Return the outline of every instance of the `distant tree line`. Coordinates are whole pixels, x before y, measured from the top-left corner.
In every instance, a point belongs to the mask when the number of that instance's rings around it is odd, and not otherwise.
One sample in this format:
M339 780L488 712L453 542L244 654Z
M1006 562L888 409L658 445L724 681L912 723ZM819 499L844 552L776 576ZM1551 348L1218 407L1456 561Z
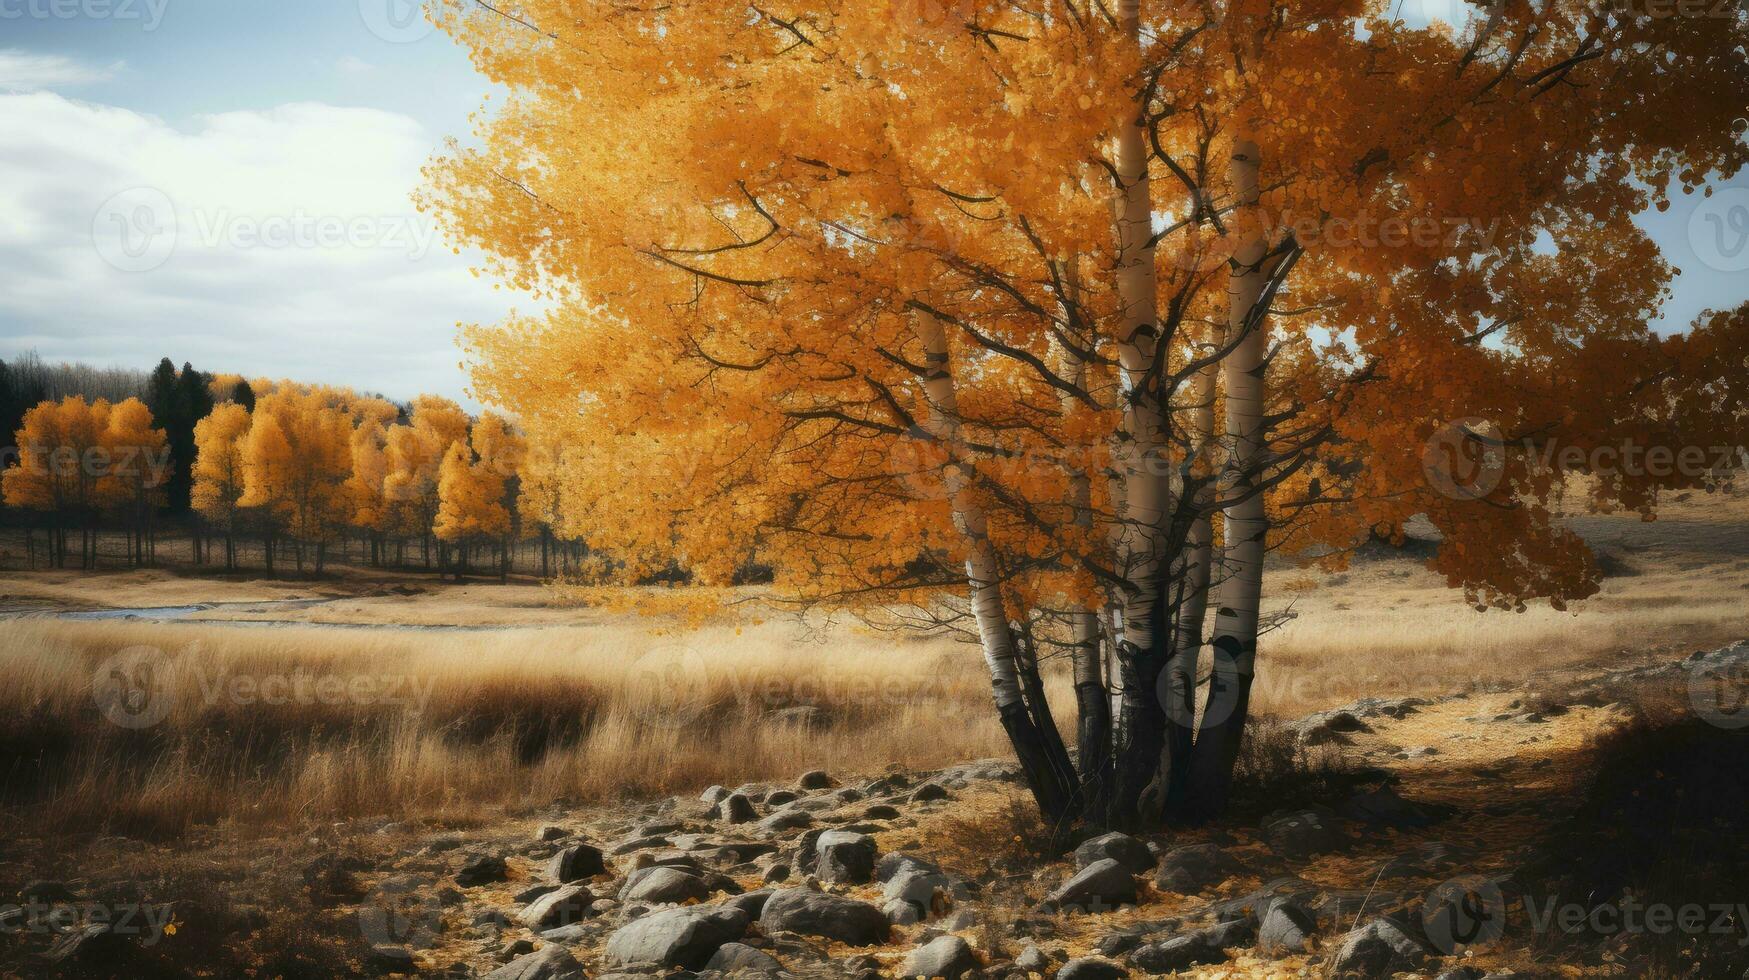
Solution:
M360 560L376 566L416 564L461 577L478 569L506 578L519 547L537 547L541 576L570 567L584 558L583 544L556 532L563 495L555 447L532 446L509 420L489 412L475 419L449 399L423 395L404 405L343 388L206 373L165 359L150 373L45 365L33 354L0 364L0 423L13 438L0 485L6 506L24 518L28 563L94 568L98 530L120 526L127 534L130 563L154 565L159 527L172 523L191 530L194 562L239 569L240 541L259 540L265 568L271 575L288 559L298 571L323 572L335 549L357 546Z

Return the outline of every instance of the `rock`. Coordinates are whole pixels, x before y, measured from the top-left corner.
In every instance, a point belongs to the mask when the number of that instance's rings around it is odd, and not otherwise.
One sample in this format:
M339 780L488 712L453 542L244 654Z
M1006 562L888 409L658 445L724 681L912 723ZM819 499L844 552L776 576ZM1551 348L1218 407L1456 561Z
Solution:
M596 847L586 844L576 844L564 848L552 857L547 866L547 876L561 883L569 883L603 874L607 871L602 852Z
M859 790L853 787L842 787L832 794L832 798L840 803L848 804L858 802L864 799L864 794Z
M936 894L950 892L954 883L939 869L925 862L909 862L895 870L886 880L883 887L883 897L887 902L900 901L912 905L917 909L920 918L926 917L936 910Z
M720 947L706 963L704 969L729 974L740 972L778 973L784 970L782 962L770 954L738 942L731 942Z
M868 835L834 830L822 833L815 842L816 864L815 874L823 883L864 884L873 879L877 849L875 840Z
M1296 734L1301 744L1309 746L1324 744L1347 744L1350 740L1347 736L1352 733L1370 733L1374 730L1353 711L1346 708L1338 708L1314 713L1289 724L1285 727Z
M618 929L609 938L602 952L603 964L610 967L643 967L700 969L724 944L740 940L750 924L746 913L740 909L694 906L653 912Z
M945 800L951 798L951 793L938 782L928 782L920 786L910 794L909 800L913 803L922 803L940 800Z
M884 902L881 910L890 923L897 926L907 926L916 924L922 921L924 917L924 910L914 903L896 899L891 899Z
M713 806L731 794L730 790L720 785L713 785L701 792L699 800Z
M734 824L746 823L757 819L758 815L751 800L745 795L738 793L731 793L717 801L711 813L712 818Z
M1280 956L1307 951L1310 937L1316 932L1316 923L1312 916L1290 901L1274 902L1262 916L1258 932L1258 949L1267 955Z
M559 886L550 884L536 884L528 887L519 892L513 897L516 902L523 904L529 903L542 896L556 890Z
M767 884L781 883L789 878L792 872L790 865L781 862L777 862L770 865L763 874L762 881Z
M1140 947L1143 943L1143 937L1137 933L1132 931L1110 933L1100 938L1094 945L1094 951L1103 957L1114 958L1122 956Z
M1029 973L1037 973L1042 974L1049 969L1049 961L1042 951L1035 945L1028 944L1014 959L1014 965Z
M672 842L669 838L661 836L639 836L622 841L611 848L610 853L616 856L630 854L640 851L658 849L672 846Z
M979 969L980 963L965 939L952 935L944 935L914 949L903 962L899 975L905 977L941 978L945 980L957 980L968 971Z
M635 871L628 876L617 897L622 903L641 902L651 904L681 903L690 900L703 900L710 895L711 889L701 876L685 868L661 865Z
M1130 975L1128 971L1118 963L1098 957L1084 957L1070 960L1056 973L1056 980L1122 980Z
M775 809L792 803L801 798L799 794L790 790L777 790L768 795L764 802L769 807Z
M1086 911L1097 912L1109 911L1120 904L1136 904L1136 882L1128 869L1114 859L1106 858L1085 867L1049 895L1046 900L1047 905L1060 912Z
M1235 876L1249 873L1249 868L1215 844L1203 843L1173 848L1161 857L1154 884L1158 889L1187 895L1196 894Z
M717 903L722 907L736 908L746 913L750 921L757 921L763 910L765 904L775 892L771 889L760 889L732 896Z
M544 825L539 829L536 839L541 842L552 842L570 836L570 832L563 827L555 825Z
M555 889L532 902L518 915L518 922L533 931L539 932L571 924L584 918L589 912L594 895L585 887L580 885L566 885Z
M1112 832L1085 841L1073 852L1077 868L1084 868L1100 860L1109 858L1117 861L1130 871L1137 874L1144 873L1155 866L1156 859L1145 843L1134 837L1122 833Z
M486 975L485 980L585 980L584 967L562 945L550 944L536 952L521 956Z
M527 939L517 939L505 944L497 954L499 959L506 962L535 951L534 943Z
M1278 856L1290 860L1304 860L1314 855L1337 849L1346 843L1346 837L1337 829L1335 821L1329 813L1320 809L1305 809L1266 819L1262 828L1263 834L1269 846Z
M1424 827L1442 820L1451 812L1449 808L1412 802L1401 797L1388 785L1352 796L1337 809L1343 816L1369 824L1394 827L1401 829Z
M455 876L456 883L463 887L473 887L485 884L504 881L507 877L508 871L506 862L501 858L489 855L476 855L469 858Z
M771 814L758 822L759 829L768 833L780 833L787 831L807 828L813 824L813 817L807 811L786 808Z
M822 937L858 946L873 945L886 941L890 923L881 910L868 903L800 888L777 891L767 901L758 922L767 934L780 930Z
M1381 917L1348 934L1343 940L1331 962L1331 975L1340 978L1369 978L1390 976L1396 973L1418 970L1425 964L1428 952L1424 945L1397 923Z
M1195 965L1223 962L1226 957L1222 948L1214 945L1201 933L1190 933L1159 942L1140 946L1130 957L1131 963L1151 973L1174 973Z

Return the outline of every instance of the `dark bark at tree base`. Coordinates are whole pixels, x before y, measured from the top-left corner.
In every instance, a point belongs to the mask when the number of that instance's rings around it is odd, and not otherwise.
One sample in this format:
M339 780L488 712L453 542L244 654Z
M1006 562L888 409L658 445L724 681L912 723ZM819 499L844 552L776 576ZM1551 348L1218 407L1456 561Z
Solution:
M1073 778L1065 779L1050 744L1053 740L1066 760L1066 751L1054 733L1048 734L1040 730L1025 704L1015 704L999 709L1000 719L1021 767L1023 777L1046 821L1057 835L1066 831L1076 818L1076 793Z

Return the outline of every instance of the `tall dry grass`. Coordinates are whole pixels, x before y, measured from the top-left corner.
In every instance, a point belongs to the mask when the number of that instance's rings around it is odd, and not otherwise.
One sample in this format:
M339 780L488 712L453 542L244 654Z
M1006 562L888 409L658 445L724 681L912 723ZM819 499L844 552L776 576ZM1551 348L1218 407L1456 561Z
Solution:
M299 628L249 630L177 625L14 621L0 638L0 754L14 760L0 785L14 816L45 826L162 835L214 820L259 821L465 809L483 804L527 805L658 793L707 784L784 777L815 766L868 772L895 762L924 766L1001 753L1005 746L978 662L964 647L944 642L902 642L838 631L829 643L771 625L752 633L710 627L672 641L633 626L488 633L422 632L362 633ZM118 653L134 675L140 662L152 667L146 710L115 723L103 708ZM812 720L783 721L782 708L816 707Z

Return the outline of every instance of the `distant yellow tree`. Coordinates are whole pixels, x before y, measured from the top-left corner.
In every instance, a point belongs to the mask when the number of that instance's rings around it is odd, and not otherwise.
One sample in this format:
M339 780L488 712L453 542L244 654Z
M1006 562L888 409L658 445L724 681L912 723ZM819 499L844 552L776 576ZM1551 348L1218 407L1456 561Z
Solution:
M466 441L469 421L465 412L453 402L436 396L422 396L414 400L409 425L390 428L386 445L388 472L384 482L385 496L396 510L396 525L403 534L420 536L424 563L429 568L431 537L439 503L439 471L445 454L453 443Z
M552 436L553 429L544 428L528 436L519 470L515 511L519 525L527 536L538 538L540 545L542 578L550 574L550 557L556 533L562 522L561 491L564 484L561 463L564 442Z
M390 529L393 512L385 493L385 481L388 474L388 459L385 449L388 436L383 424L375 418L366 418L357 426L351 437L352 470L346 485L351 511L351 523L366 534L370 544L370 561L380 565L382 536Z
M92 405L73 395L56 402L46 400L27 412L15 437L19 452L19 464L5 469L0 489L8 506L48 513L54 519L50 537L50 561L57 567L65 567L67 523L77 521L81 530L80 566L89 569L95 558L91 523L100 506L99 481L109 403L100 399Z
M505 479L486 459L476 460L468 444L460 441L451 444L441 463L439 482L439 506L433 530L438 539L455 551L454 565L458 578L467 572L469 549L489 540L501 547L511 527L509 512L504 503ZM500 575L504 574L501 554Z
M172 464L165 432L155 427L151 410L138 398L130 398L109 407L102 439L104 452L99 479L99 495L105 505L124 515L128 521L130 559L136 565L149 563L156 556L151 517L164 501L163 487L171 476Z
M294 541L294 553L300 573L304 566L308 546L313 545L316 572L323 571L327 546L349 517L345 484L351 474L352 418L333 389L311 389L283 383L258 398L248 440L244 444L245 492L240 505L265 508Z
M192 505L201 516L216 526L224 528L227 571L236 569L235 539L240 511L239 501L245 490L245 474L243 442L250 429L251 415L242 406L234 403L222 403L196 424L194 432L197 454L193 469Z

